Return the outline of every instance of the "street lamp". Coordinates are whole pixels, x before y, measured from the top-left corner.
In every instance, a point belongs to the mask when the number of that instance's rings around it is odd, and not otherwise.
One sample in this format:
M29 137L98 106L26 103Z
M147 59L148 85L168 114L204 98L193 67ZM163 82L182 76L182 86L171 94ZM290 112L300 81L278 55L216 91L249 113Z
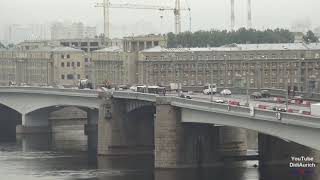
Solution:
M302 77L302 61L304 61L304 58L301 58L299 61L299 83L298 81L299 85L299 91L302 91L302 79L301 81Z

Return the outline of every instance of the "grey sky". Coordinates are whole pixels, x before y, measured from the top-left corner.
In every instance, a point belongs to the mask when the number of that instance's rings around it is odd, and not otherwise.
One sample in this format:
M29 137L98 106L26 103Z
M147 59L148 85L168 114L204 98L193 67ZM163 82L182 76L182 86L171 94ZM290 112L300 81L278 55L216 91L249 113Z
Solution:
M72 21L80 21L90 25L98 26L100 32L102 29L102 9L95 8L94 3L103 0L0 0L0 31L7 24L31 24L48 23L54 21L61 21L65 20ZM299 20L303 22L310 21L313 27L320 26L320 0L252 0L253 26L257 28L272 28L281 27L290 28L293 22ZM173 31L173 12L165 12L163 22L160 21L160 12L151 10L140 10L112 9L111 14L112 27L111 34L115 35L119 35L120 28L127 29L133 26L139 26L140 31L160 31L159 28L161 26L162 32ZM215 28L218 29L225 29L230 27L230 0L188 0L192 11L192 30L207 29ZM236 27L246 26L246 0L235 0L236 6ZM122 2L140 3L145 2L149 4L169 4L174 5L174 0L109 0L113 3ZM183 12L183 31L188 27L188 15ZM141 26L146 23L146 27Z

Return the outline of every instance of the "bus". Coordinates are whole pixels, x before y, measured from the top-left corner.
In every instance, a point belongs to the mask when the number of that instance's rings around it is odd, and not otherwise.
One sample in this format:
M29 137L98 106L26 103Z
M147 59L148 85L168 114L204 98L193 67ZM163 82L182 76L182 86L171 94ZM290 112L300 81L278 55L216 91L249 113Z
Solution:
M166 89L165 87L155 86L148 86L148 87L144 85L142 86L137 86L137 92L145 93L149 93L163 95L164 97L166 93Z

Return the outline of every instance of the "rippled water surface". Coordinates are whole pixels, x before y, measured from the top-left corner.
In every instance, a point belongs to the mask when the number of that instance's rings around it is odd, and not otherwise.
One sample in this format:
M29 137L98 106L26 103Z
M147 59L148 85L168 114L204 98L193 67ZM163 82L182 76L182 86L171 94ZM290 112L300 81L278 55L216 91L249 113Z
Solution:
M0 142L0 180L260 180L276 180L289 179L287 180L313 179L306 177L293 177L289 175L287 171L283 168L273 167L275 168L264 173L259 172L258 168L252 167L259 162L251 161L241 164L241 166L235 166L229 163L222 167L208 170L203 169L165 170L154 170L153 165L152 157L123 157L103 158L89 157L87 152L83 152L74 150L73 151L57 150L46 143L40 143L41 146L35 146L38 142L31 142L32 146L28 145L29 142L11 141L13 142Z

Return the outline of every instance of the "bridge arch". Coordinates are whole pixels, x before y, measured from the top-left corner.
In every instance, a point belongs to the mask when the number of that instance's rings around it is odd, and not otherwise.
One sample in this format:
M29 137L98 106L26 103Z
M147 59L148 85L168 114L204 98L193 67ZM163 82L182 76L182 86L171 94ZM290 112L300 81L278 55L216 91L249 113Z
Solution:
M318 150L320 150L320 142L315 142L313 137L319 137L320 133L318 129L314 128L306 128L306 127L289 124L282 123L277 120L272 121L262 120L258 120L253 117L236 116L231 113L229 114L201 111L184 108L182 108L182 116L181 118L182 122L204 123L206 124L221 125L242 128L256 131L264 134L269 135L290 141Z

